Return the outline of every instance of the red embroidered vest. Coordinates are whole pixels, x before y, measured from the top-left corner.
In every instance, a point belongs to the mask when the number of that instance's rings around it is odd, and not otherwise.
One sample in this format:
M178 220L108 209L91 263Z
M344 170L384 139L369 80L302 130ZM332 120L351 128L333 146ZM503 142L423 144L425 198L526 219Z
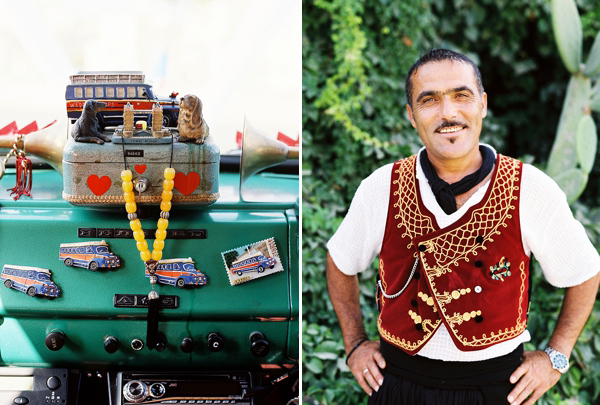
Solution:
M498 156L490 184L482 201L472 207L457 221L444 229L440 229L433 214L427 210L421 200L416 172L417 155L395 162L392 171L390 200L384 237L380 254L379 273L382 288L388 296L394 295L405 286L417 257L419 262L414 275L402 294L394 298L386 298L379 288L377 296L380 307L378 326L381 337L386 341L410 354L416 354L431 337L441 324L445 325L458 349L465 351L479 350L515 337L525 331L529 301L529 258L523 250L519 218L519 200L522 163L506 156Z

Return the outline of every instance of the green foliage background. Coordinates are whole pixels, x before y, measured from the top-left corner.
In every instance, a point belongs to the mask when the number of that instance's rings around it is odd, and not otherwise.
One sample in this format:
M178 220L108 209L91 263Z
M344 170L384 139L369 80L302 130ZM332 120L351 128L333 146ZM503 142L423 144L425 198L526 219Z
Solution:
M361 180L380 166L416 152L422 144L406 117L404 79L407 71L422 52L434 47L445 47L465 53L479 65L488 97L489 109L481 139L493 145L498 151L544 168L552 145L569 75L558 55L552 32L549 0L303 0L303 347L302 355L304 404L366 404L366 397L346 367L341 333L327 293L325 277L326 242L337 229ZM571 357L572 367L555 388L539 400L537 404L600 403L600 305L598 301ZM559 311L563 292L548 285L541 276L539 265L534 263L534 294L529 324L533 339L525 348L543 348L552 330ZM596 160L586 191L572 209L597 247L600 240L600 212L596 208L600 199L600 158ZM376 263L360 275L363 315L370 338L377 337L374 286ZM579 0L578 5L584 31L584 53L588 52L595 35L600 29L600 7L596 0Z

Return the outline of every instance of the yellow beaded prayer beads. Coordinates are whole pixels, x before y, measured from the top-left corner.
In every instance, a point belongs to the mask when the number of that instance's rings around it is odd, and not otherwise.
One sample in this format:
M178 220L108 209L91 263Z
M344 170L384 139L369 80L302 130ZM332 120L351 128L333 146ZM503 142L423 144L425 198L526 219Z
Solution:
M147 242L145 238L141 223L136 215L137 207L135 201L135 195L133 191L133 176L131 170L124 170L121 172L122 186L124 194L125 208L129 215L130 219L130 227L133 232L134 239L136 240L136 246L140 253L140 256L143 261L154 260L161 260L164 246L164 240L167 236L168 220L168 213L172 207L171 202L173 194L175 171L173 168L166 168L164 172L163 190L161 198L162 200L160 205L161 211L161 217L157 223L157 230L155 234L155 239L152 252L149 251Z

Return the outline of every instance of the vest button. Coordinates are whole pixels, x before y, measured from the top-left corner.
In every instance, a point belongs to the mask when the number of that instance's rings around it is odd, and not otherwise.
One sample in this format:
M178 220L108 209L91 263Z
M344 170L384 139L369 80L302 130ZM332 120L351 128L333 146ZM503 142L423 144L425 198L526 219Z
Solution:
M475 261L474 265L476 266L474 267L481 268L483 267L483 262L481 260L476 260L478 261Z
M419 251L424 252L426 250L426 246L424 244L420 244L418 247Z
M420 278L420 273L416 272L415 272L413 276L414 279L417 280Z
M481 323L483 320L483 316L479 315L478 314L475 318L475 320L477 323Z
M423 330L423 327L421 323L419 323L415 325L416 330L421 331Z
M482 287L480 286L476 286L475 285L474 290L476 293L480 293L482 291Z
M476 237L476 242L479 243L483 243L484 239L483 236L480 235Z
M411 304L413 307L417 307L417 300L413 300L415 299L411 300Z

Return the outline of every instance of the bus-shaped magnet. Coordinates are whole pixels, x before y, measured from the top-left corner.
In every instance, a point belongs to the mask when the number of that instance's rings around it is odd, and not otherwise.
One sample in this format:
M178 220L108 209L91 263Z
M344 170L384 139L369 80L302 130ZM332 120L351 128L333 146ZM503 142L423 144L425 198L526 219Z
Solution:
M67 266L73 266L85 268L95 272L98 268L115 268L120 266L120 258L113 253L109 251L108 244L104 240L100 241L94 241L60 244L59 258Z
M60 296L60 288L51 280L52 274L50 270L36 267L5 264L2 271L0 278L6 287L15 289L23 292L32 297L40 295L54 298Z
M270 238L252 244L239 247L222 253L222 255L231 285L235 285L278 272L283 270L283 266L280 259L274 238Z
M147 266L145 273L148 278L157 277L157 282L162 284L173 285L183 289L186 286L201 286L207 284L207 279L205 275L196 269L194 261L190 258L178 258L176 259L172 259L160 260L156 263L156 267L151 270L149 270Z

